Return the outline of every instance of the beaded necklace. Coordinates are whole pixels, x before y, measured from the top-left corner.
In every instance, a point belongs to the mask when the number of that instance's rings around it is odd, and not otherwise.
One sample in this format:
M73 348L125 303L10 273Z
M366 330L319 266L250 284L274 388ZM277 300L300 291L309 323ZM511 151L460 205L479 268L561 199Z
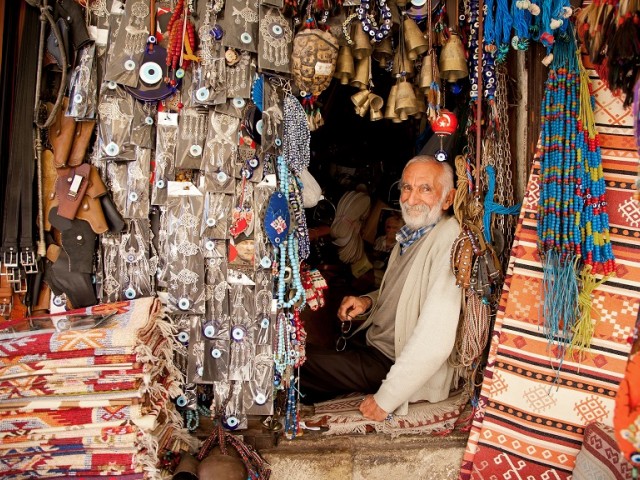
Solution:
M543 305L544 327L549 343L558 345L555 356L560 368L566 351L588 349L593 332L591 297L592 291L614 273L615 263L609 239L609 229L600 151L596 132L588 77L584 71L575 44L574 32L571 28L566 35L558 35L553 44L553 57L542 105L540 172L540 200L538 208L538 249L543 259ZM598 282L594 274L604 274Z
M478 28L478 12L479 4L478 0L469 0L467 16L470 28L469 39L469 66L471 87L470 98L472 103L475 103L478 96L478 58L480 57L478 47L478 37L479 33ZM481 65L483 92L484 98L491 103L495 97L495 58L496 48L487 48L482 55L482 65Z
M378 43L388 36L391 31L392 23L392 16L391 11L385 0L377 0L377 5L379 9L380 27L376 26L374 22L370 18L373 11L371 0L361 0L360 5L356 11L358 20L361 22L364 32L368 34L372 42Z

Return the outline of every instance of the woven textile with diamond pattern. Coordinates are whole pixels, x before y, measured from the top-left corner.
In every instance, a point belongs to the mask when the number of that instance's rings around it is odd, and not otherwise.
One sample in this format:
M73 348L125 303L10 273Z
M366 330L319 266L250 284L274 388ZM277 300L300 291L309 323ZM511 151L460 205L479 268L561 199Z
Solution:
M128 478L159 478L158 457L164 448L179 450L182 436L181 420L169 398L179 393L180 375L173 364L173 333L156 298L142 298L135 301L101 305L66 313L94 315L93 320L107 314L101 323L82 329L75 322L72 329L62 328L60 322L72 316L57 316L55 321L45 318L19 322L10 330L0 322L0 477L6 479L110 476ZM77 323L90 317L75 317ZM51 329L54 322L59 326Z
M480 399L462 466L460 479L521 478L565 479L570 477L583 439L585 426L595 420L611 426L613 421L614 399L624 372L630 350L629 337L633 331L640 303L640 203L633 200L633 186L638 164L638 157L632 130L633 121L631 109L623 109L621 101L613 97L593 71L589 71L596 102L595 113L601 146L613 250L617 263L616 275L594 292L593 304L600 317L595 314L596 325L591 348L581 360L567 356L558 377L549 359L555 355L547 350L547 341L542 330L541 305L542 268L536 247L536 211L539 198L538 163L534 165L523 204L491 343L491 347Z

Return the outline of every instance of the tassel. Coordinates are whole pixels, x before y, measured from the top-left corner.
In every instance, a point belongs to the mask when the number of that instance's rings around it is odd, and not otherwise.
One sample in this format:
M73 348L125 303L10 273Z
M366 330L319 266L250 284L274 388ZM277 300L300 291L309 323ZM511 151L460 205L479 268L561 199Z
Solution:
M575 256L563 258L555 250L550 250L545 253L543 267L543 307L544 331L550 348L554 344L559 347L555 355L561 365L567 345L570 343L572 329L578 319L578 289L576 267L579 257Z
M599 280L592 273L592 266L586 265L581 272L580 277L581 290L578 298L579 318L572 330L573 333L569 348L569 353L573 355L575 351L579 354L590 348L595 328L595 321L592 317L592 313L600 314L593 307L592 303L594 291L610 277L606 276Z

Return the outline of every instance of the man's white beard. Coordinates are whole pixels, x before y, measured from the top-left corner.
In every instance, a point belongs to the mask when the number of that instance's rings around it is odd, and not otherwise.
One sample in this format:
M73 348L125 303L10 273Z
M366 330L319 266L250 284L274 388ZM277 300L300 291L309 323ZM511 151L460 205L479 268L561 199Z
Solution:
M407 205L406 202L401 202L401 206L402 216L405 223L411 230L416 230L436 223L442 217L442 201L433 210L426 204L411 206Z

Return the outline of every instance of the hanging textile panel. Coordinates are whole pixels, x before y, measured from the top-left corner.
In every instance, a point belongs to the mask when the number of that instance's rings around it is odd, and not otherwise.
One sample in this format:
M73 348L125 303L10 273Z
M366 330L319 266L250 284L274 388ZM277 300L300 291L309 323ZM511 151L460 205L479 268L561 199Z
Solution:
M476 413L460 475L460 479L519 478L539 478L562 479L570 477L584 434L584 427L595 420L612 426L615 394L624 372L630 349L629 338L633 331L640 303L640 204L633 201L633 186L638 164L638 156L633 135L631 111L622 109L622 102L611 94L593 72L589 70L595 101L596 124L601 144L612 244L617 265L616 276L595 291L592 300L596 325L591 349L580 358L566 356L562 365L550 364L555 352L549 351L541 316L542 268L536 245L536 212L539 200L538 161L534 166L520 215L507 275L491 341L491 347L480 399L480 407Z

